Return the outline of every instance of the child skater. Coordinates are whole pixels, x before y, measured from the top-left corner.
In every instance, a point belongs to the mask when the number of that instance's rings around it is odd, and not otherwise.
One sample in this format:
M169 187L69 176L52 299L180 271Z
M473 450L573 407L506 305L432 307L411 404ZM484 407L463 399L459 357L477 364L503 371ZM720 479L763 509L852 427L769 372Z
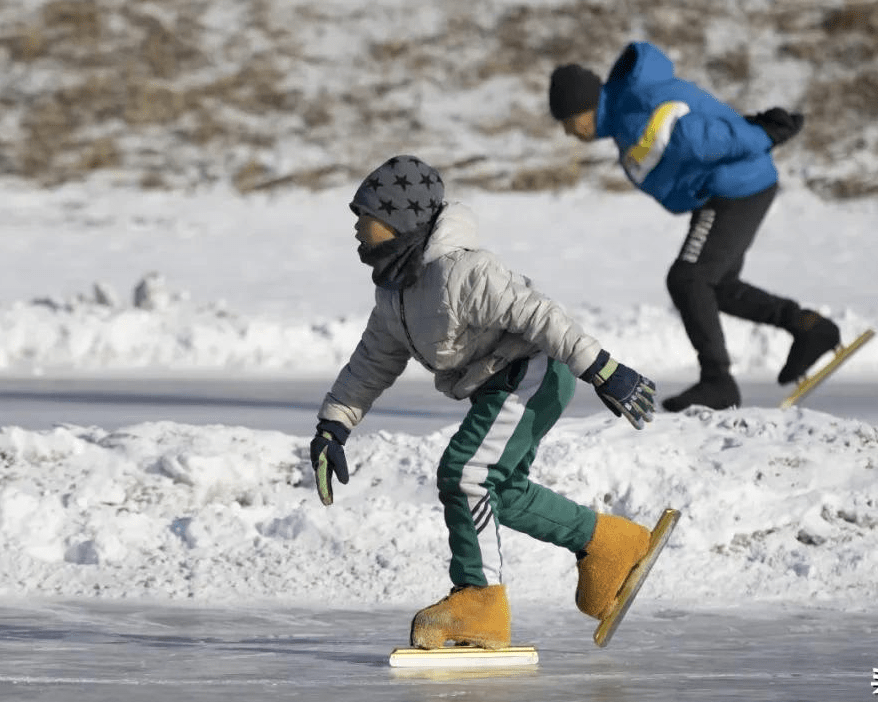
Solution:
M359 258L372 269L376 302L359 343L323 401L310 453L323 503L332 503L332 476L347 485L349 476L343 447L349 435L377 399L401 374L413 357L434 375L436 389L457 400L468 400L468 410L438 463L437 484L449 537L451 593L415 615L411 628L412 646L437 649L447 641L500 649L510 644L511 620L502 574L499 530L501 525L569 550L578 560L577 606L586 614L600 620L613 608L623 581L648 552L651 533L647 528L619 516L600 514L529 480L529 470L540 442L572 398L577 378L592 384L604 405L639 429L653 419L655 383L616 360L555 302L536 290L527 278L506 268L493 254L479 247L475 217L465 205L445 203L443 181L436 170L415 156L401 155L389 159L365 178L349 205L357 218L355 227Z

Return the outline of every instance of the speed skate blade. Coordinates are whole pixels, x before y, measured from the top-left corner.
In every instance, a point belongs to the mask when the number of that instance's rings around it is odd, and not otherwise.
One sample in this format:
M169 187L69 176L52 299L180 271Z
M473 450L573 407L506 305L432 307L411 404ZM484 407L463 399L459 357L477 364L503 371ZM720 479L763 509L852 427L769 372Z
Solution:
M538 664L538 652L534 646L516 646L492 650L473 646L453 646L434 649L396 648L390 654L389 662L391 667L402 668L487 668L529 666Z
M869 329L863 333L847 346L840 346L832 359L812 375L801 381L790 395L782 401L780 407L786 409L792 407L812 391L837 370L840 365L847 360L859 349L875 336L875 330Z
M654 564L668 540L680 516L678 509L665 509L651 534L649 548L646 555L630 573L621 587L615 606L596 628L593 638L595 643L600 647L605 647L609 642L618 626L621 622Z

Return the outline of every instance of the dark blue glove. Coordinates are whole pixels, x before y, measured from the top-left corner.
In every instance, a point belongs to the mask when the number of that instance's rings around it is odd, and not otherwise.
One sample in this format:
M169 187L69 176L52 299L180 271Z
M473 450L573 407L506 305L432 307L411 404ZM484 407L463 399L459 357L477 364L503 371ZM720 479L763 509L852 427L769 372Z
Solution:
M804 123L804 116L800 113L790 113L779 107L774 107L769 110L752 115L744 115L747 121L762 128L772 141L772 148L785 142L797 134L801 129Z
M323 504L327 506L333 504L332 473L336 475L342 484L347 484L349 480L349 473L343 447L350 433L348 429L339 422L327 420L320 420L317 426L317 433L310 443L310 457L316 476L316 481L318 493Z
M636 429L642 429L645 422L653 421L655 408L654 401L655 385L652 381L630 368L613 360L608 352L601 350L595 362L579 377L595 385L597 395L606 406L617 416L625 416Z

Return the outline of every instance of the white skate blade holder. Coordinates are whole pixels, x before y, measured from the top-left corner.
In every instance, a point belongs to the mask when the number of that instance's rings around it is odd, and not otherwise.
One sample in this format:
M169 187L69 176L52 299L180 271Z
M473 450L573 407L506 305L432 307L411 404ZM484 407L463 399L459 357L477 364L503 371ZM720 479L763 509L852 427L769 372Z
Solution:
M488 649L472 646L450 646L435 649L397 648L392 651L389 658L390 666L396 668L425 669L463 669L508 668L537 665L539 658L537 650L534 646L515 646L498 649Z
M494 650L471 646L451 646L434 649L396 648L390 653L389 662L391 667L423 670L464 669L488 669L519 668L538 665L539 659L538 650L532 646L516 646ZM680 511L673 509L666 509L653 530L649 549L645 557L632 571L621 588L616 605L595 630L594 641L599 647L605 647L628 610L640 588L669 538L680 516Z

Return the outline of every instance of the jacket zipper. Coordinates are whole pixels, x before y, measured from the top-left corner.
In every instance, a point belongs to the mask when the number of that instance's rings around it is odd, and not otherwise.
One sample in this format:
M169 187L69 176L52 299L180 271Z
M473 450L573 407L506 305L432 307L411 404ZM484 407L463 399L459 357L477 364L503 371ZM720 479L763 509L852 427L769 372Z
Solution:
M432 372L436 372L436 369L431 366L419 352L416 347L406 322L404 298L404 288L399 290L400 319L407 339L413 355L422 365Z

